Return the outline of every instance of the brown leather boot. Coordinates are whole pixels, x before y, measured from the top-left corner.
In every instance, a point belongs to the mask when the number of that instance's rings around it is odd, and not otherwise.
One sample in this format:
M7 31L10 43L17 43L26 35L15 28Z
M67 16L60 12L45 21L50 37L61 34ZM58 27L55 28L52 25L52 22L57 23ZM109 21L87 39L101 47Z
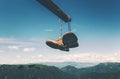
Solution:
M49 47L57 49L64 51L69 51L69 48L65 46L64 45L62 42L62 38L57 39L59 40L50 40L46 41L46 43Z
M77 36L73 33L72 32L68 32L64 34L63 37L62 41L65 46L69 48L72 48L80 46L79 45L77 41L78 41L78 40Z

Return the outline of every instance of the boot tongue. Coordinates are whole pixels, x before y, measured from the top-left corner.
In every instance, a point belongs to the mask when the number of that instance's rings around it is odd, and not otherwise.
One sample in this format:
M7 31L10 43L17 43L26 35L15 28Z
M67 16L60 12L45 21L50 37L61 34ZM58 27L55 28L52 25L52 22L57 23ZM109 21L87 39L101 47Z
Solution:
M54 42L58 43L56 44L63 45L62 40L62 38L60 38Z

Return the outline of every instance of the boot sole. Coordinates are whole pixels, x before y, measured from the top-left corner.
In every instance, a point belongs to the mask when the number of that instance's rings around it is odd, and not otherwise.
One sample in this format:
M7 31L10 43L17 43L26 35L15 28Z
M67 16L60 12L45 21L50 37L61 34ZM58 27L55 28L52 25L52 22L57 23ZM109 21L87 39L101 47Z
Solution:
M64 51L69 51L69 48L60 46L60 45L54 43L49 41L46 41L46 44L50 47L56 49L58 49Z

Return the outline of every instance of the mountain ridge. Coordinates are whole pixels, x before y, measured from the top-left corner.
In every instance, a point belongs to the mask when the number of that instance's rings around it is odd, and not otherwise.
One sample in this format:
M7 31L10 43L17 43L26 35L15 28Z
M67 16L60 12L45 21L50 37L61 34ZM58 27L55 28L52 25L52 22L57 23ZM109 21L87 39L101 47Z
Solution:
M99 63L95 63L85 62L40 62L35 64L42 64L50 66L55 66L59 68L61 68L69 65L73 66L77 68L89 67L97 65ZM35 63L30 63L33 64Z

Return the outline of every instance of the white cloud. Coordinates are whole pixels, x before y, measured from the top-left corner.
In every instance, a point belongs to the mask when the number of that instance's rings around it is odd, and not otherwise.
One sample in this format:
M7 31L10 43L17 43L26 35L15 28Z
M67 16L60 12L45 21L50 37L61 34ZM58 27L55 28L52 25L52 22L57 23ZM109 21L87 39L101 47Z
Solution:
M21 63L25 64L28 63L32 63L47 62L72 62L70 61L75 62L93 62L97 63L102 62L120 62L120 58L118 57L120 57L120 53L107 54L103 54L89 53L72 53L68 54L64 54L53 56L49 57L51 56L47 56L42 54L35 55L31 55L26 57L26 56L23 55L25 54L21 55L16 55L16 57L14 58L9 59L9 60L6 58L1 59L0 57L0 59L4 61L2 61L0 63L3 63L14 64L12 63L17 64Z
M13 46L8 46L9 49L18 50L19 50L19 46L11 45Z
M43 57L43 55L39 54L41 55L38 55L39 58Z
M120 53L116 53L106 54L92 53L75 53L73 54L69 54L58 56L56 60L59 61L59 60L62 61L69 61L82 62L120 62L120 58L118 57L120 57Z
M21 49L22 50L26 52L29 51L27 52L31 51L35 51L37 49L35 48L40 48L41 47L42 49L43 45L44 44L40 44L43 42L43 38L41 42L41 39L33 40L29 39L31 40L24 41L19 39L7 38L0 38L0 50L8 52L11 51L15 52L13 51L15 50L19 50L21 53Z
M0 53L5 51L1 50L0 49Z
M21 58L21 56L19 55L17 55L16 58Z
M120 53L113 53L107 54L93 53L89 52L91 53L73 53L67 54L69 53L65 54L57 55L52 56L54 55L50 56L44 56L42 55L41 57L41 55L37 57L42 61L47 62L65 62L69 61L76 62L98 62L96 63L101 62L120 62L120 58L118 57L120 57Z
M37 54L39 55L32 55L27 57L25 56L20 55L16 55L16 60L10 60L13 62L6 62L12 64L14 63L15 64L23 63L22 64L35 63L44 62L48 61L47 57L46 57L41 54Z
M23 51L26 52L33 52L37 49L35 48L31 47L33 48L24 48Z
M6 38L0 38L0 42L7 41L11 40L10 39Z

